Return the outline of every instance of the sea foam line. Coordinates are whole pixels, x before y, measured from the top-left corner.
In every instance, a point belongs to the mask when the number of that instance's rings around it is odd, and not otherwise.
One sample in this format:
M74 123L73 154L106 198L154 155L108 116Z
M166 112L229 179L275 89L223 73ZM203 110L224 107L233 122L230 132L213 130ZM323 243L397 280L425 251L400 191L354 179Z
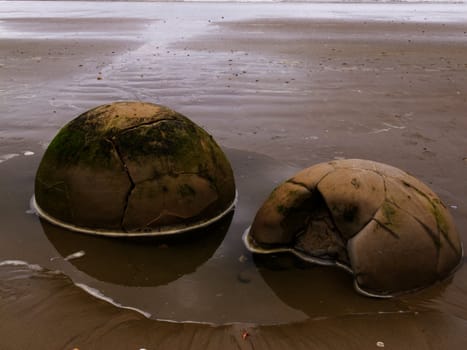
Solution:
M151 318L151 314L149 313L134 307L125 306L116 302L111 298L106 296L100 291L87 285L80 283L75 283L73 284L83 290L90 295L96 298L104 301L110 303L110 304L119 308L130 310L137 312L147 318ZM46 271L46 269L36 264L31 264L27 262L20 260L6 260L0 262L0 267L11 266L21 266L26 267L33 271ZM63 272L57 271L49 271L52 273L61 273Z
M75 285L83 290L92 296L96 298L104 301L111 304L112 305L117 307L123 309L131 310L137 312L147 318L151 318L151 314L147 312L137 308L128 306L125 306L119 303L118 303L111 298L105 295L100 291L99 290L82 283L75 283Z
M34 271L44 271L44 268L36 264L30 264L24 261L20 260L6 260L0 262L0 267L7 266L24 266Z

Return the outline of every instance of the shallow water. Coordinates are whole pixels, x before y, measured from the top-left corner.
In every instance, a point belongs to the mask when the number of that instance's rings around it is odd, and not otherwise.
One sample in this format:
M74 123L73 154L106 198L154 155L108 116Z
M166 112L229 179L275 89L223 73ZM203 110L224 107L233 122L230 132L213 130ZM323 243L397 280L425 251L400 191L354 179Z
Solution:
M233 213L208 229L197 232L198 237L179 237L168 240L152 239L122 240L72 233L42 221L28 210L35 168L40 154L31 158L20 156L10 160L0 168L0 197L8 200L8 205L3 207L4 217L8 219L4 226L0 251L5 266L15 266L15 261L24 261L62 274L50 275L50 279L63 279L63 274L71 278L74 283L98 297L103 296L117 305L138 310L147 317L160 320L217 324L245 323L250 324L283 324L311 319L327 319L346 316L384 314L414 314L426 309L444 309L448 306L461 317L466 313L465 304L453 305L454 300L463 300L462 284L445 282L417 295L385 300L364 297L354 292L351 274L334 267L314 267L300 262L291 256L276 255L271 257L253 256L243 246L241 236L252 220L255 212L269 193L278 183L294 174L299 169L258 154L230 149L225 149L234 169L239 196L237 206ZM454 278L465 280L463 268ZM21 293L35 293L35 289L25 290ZM28 268L22 265L21 272ZM445 297L446 289L450 298Z
M213 54L184 48L180 40L215 31L208 22L258 18L370 19L415 22L453 22L465 19L467 7L451 5L412 5L272 4L264 5L226 4L86 3L0 2L0 38L51 40L74 40L107 39L112 35L112 40L135 39L139 47L112 58L112 62L104 64L91 58L79 63L95 65L96 69L39 82L32 76L24 80L0 80L0 207L2 214L0 249L1 310L3 319L34 326L58 324L63 316L57 310L90 310L86 315L77 314L89 328L100 315L108 316L106 327L115 331L120 321L139 317L160 320L216 324L279 325L284 328L264 328L265 334L284 334L284 344L277 340L271 347L293 347L293 337L310 346L331 345L374 346L384 337L393 341L395 348L404 348L402 344L446 345L450 336L455 346L467 342L467 269L464 263L451 279L418 293L388 300L371 299L358 295L352 287L352 276L336 268L306 266L289 256L253 257L242 245L241 236L251 222L258 207L276 185L301 168L249 150L225 149L233 166L239 193L239 203L232 214L193 240L150 240L124 241L93 237L67 232L43 222L29 212L29 201L33 192L35 170L49 140L64 123L87 109L113 100L138 99L165 104L189 116L215 134L220 143L238 136L237 146L241 147L243 136L232 125L239 110L263 121L268 134L264 144L279 141L286 131L261 111L264 104L286 110L288 105L301 105L313 86L286 86L276 81L288 79L291 68L300 77L303 67L293 61L242 52L217 52ZM448 192L456 222L465 223L463 200L452 190ZM114 30L111 19L96 24L102 17L142 19L140 24ZM92 19L89 30L76 32L73 27L83 18ZM112 304L97 304L78 287ZM312 143L318 139L317 130L310 130L305 142ZM121 306L139 311L136 317L131 312L119 314ZM189 62L204 63L194 73ZM331 148L326 157L331 158L341 156ZM261 80L261 90L247 81ZM311 150L304 164L316 159ZM100 339L98 332L88 336L93 341ZM229 80L233 73L245 79ZM285 145L282 154L294 152ZM63 18L72 18L63 28ZM47 18L46 22L36 21L36 17Z
M61 270L77 284L83 284L98 290L118 303L140 309L157 319L198 322L219 324L236 322L275 323L303 320L307 316L284 305L270 290L261 277L251 256L242 245L241 236L252 220L252 215L271 189L284 179L292 175L297 169L257 154L233 150L226 151L235 169L239 198L237 207L233 213L208 229L197 233L198 238L179 237L168 240L151 239L123 240L104 238L72 233L39 220L34 214L29 214L27 204L31 194L35 168L40 154L31 159L24 156L10 160L1 167L1 198L10 199L3 213L9 222L4 227L0 255L6 260L20 260L39 265L50 270ZM19 171L23 176L14 176Z

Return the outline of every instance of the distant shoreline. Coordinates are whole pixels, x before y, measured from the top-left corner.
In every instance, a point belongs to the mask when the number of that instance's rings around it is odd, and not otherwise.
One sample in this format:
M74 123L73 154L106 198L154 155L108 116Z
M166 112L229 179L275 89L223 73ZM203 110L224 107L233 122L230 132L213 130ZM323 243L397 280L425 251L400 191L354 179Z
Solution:
M56 2L155 2L166 3L170 2L183 3L238 3L305 3L324 4L329 3L336 4L334 3L355 4L406 4L467 4L467 0L0 0L0 2L18 1L27 2L27 1L34 2L40 1L45 2L51 1Z

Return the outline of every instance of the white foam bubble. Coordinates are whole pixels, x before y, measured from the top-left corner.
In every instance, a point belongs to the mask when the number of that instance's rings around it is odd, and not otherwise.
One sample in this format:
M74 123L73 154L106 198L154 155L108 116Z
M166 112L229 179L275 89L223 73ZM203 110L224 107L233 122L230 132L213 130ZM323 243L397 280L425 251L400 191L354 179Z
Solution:
M75 285L94 297L107 302L115 306L120 308L134 311L139 313L145 317L150 319L151 315L151 314L140 309L128 306L125 306L116 302L111 298L107 296L106 296L100 291L87 285L80 283L76 283Z
M5 266L23 266L27 267L32 270L37 271L43 271L44 269L40 266L36 264L30 264L24 261L20 260L6 260L0 262L0 267Z
M10 153L12 154L8 154L0 155L0 163L2 163L18 156L20 155L16 153Z
M25 210L26 214L37 215L38 215L37 210L35 208L34 202L35 200L33 195L30 199L29 204L29 209Z
M85 251L81 250L71 254L65 257L64 260L68 261L79 258L83 257L86 254Z

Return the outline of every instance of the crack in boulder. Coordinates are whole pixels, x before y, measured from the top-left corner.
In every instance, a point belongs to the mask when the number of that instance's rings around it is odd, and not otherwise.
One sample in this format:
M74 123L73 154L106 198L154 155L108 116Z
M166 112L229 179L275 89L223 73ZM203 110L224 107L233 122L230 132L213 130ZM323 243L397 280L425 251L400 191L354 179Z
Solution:
M435 232L427 225L418 218L411 213L400 206L396 203L392 201L387 199L387 202L393 205L403 212L409 216L422 226L433 241L434 244L439 254L440 246L440 241L439 232Z
M326 211L328 214L329 219L330 219L334 229L333 231L338 234L341 239L343 242L347 242L347 239L345 239L340 231L337 226L331 211L324 197L320 191L316 187L317 196L318 194L321 199L322 197L322 202Z
M215 186L215 185L212 180L212 179L206 176L201 172L186 172L182 171L180 172L175 172L159 173L153 177L137 182L135 182L135 185L141 184L157 180L166 176L177 177L181 175L194 175L204 179Z
M311 189L303 183L301 182L296 181L292 178L288 180L285 182L295 185L299 186L303 188L309 192L312 193L314 192L314 189Z
M372 218L369 222L374 221L390 234L392 236L397 239L400 239L400 235L393 230L388 227L388 226L377 219L376 218Z
M443 230L442 225L441 226L439 215L436 215L436 213L439 213L439 210L436 205L433 201L430 201L431 206L432 204L433 211L437 225L438 230L438 234L441 236L442 235L446 240L448 244L454 251L454 252L458 253L458 251L445 230Z
M303 227L295 233L295 240L293 244L293 248L316 257L320 257L325 260L332 259L331 254L334 249L336 257L335 260L345 264L349 264L349 258L345 246L347 241L337 227L331 212L326 203L323 196L316 187L312 192L307 187L292 181L286 181L295 185L301 186L310 191L311 195L308 202L310 206L309 210L310 213L304 221ZM326 232L324 235L328 237L328 244L327 248L315 246L307 238L307 234L315 235L318 240L314 243L323 244L323 234L319 232L319 228L323 228L323 224L326 225ZM311 245L308 249L304 245L307 240ZM318 231L313 231L313 226L318 227ZM307 251L310 247L312 251Z
M110 139L104 139L111 144L114 150L115 151L124 171L126 174L130 183L130 186L125 196L124 204L120 222L120 224L122 231L126 232L125 228L124 227L124 221L129 204L129 200L134 189L135 189L136 185L125 162L122 154L118 146L114 140Z
M327 199L321 192L319 188L320 183L328 176L340 169L357 170L361 171L362 169L352 168L339 168L331 171L322 177L316 184L316 191L320 194L324 201L326 206L330 213L330 216L337 230L345 242L348 240L341 235L347 232L341 232L338 228L336 221L332 214L333 212L331 209ZM361 232L361 230L369 224L372 220L380 208L382 203L384 203L384 199L381 204L374 211L369 217L368 221L363 222L356 232L351 236L349 232L349 239L357 235ZM386 189L384 178L382 180L384 189ZM371 172L372 170L363 169L365 171ZM386 200L386 191L384 197Z
M49 190L60 186L61 185L65 185L66 187L66 183L65 181L61 181L51 184L47 184L43 181L39 179L36 181L40 182L41 185L44 186L45 189Z
M440 221L439 215L436 215L436 213L442 214L440 213L436 202L439 202L440 205L444 206L443 203L436 199L435 200L422 191L418 189L418 188L407 182L402 180L403 185L404 185L411 188L426 199L430 204L433 210L433 212L437 226L438 231L438 235L442 235L446 240L447 241L449 246L457 253L458 252L454 244L446 233L443 229L441 224ZM440 237L437 238L440 240Z
M163 122L182 122L182 121L175 119L167 118L163 118L155 121L153 121L143 122L137 125L132 126L121 130L120 131L117 135L119 136L124 134L135 130L141 127L144 127L156 125Z

